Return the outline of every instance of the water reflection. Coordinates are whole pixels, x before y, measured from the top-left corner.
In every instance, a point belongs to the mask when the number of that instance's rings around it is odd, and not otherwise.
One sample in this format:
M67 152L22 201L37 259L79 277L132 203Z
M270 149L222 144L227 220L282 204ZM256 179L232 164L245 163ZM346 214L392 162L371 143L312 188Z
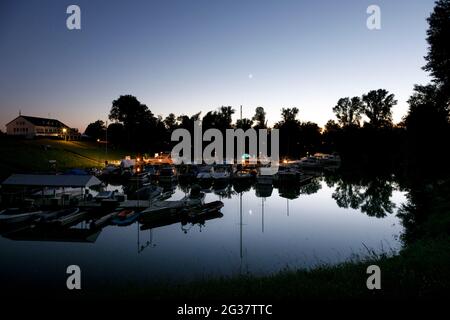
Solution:
M36 250L41 254L33 263L43 266L55 261L54 256L60 254L58 263L63 265L77 261L85 266L87 272L94 274L106 269L106 278L126 272L128 278L138 281L143 274L156 279L167 278L185 279L213 275L226 275L249 272L257 274L265 274L278 271L287 267L310 267L324 262L333 263L344 261L357 255L363 256L366 252L364 245L378 252L388 249L395 252L402 247L398 236L404 231L394 213L396 208L405 202L405 196L390 179L379 177L365 179L333 173L317 176L308 183L277 183L259 184L254 181L246 181L202 186L207 202L221 200L225 204L220 213L198 221L186 221L177 217L152 224L135 223L127 227L107 226L100 228L89 228L90 220L72 227L52 230L36 226L2 233L0 247L8 263L1 268L20 269L26 273L23 263L30 254L30 250ZM190 191L190 184L169 184L161 185L170 195L170 199L178 200ZM134 185L110 185L106 189L113 190L118 189L130 194L137 189ZM72 245L61 245L61 241Z
M336 188L332 195L333 199L335 199L338 206L344 208L360 209L364 213L370 216L381 218L393 213L396 206L391 200L394 189L393 182L389 180L389 178L377 176L369 179L361 177L348 176L344 175L340 176L334 176L330 175L324 178L328 186Z

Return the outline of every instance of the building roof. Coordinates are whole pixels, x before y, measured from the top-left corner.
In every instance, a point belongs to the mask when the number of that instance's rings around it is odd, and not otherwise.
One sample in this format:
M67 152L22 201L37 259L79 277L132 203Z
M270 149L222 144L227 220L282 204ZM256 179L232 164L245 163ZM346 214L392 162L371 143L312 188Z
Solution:
M69 127L60 121L56 119L44 118L29 116L20 115L13 120L6 124L7 125L13 122L17 119L19 118L23 118L33 124L33 125L40 126L61 127L65 127L69 128Z
M2 185L9 186L19 186L54 187L88 187L101 184L101 181L97 177L89 175L51 175L29 174L13 174L4 181L3 181Z

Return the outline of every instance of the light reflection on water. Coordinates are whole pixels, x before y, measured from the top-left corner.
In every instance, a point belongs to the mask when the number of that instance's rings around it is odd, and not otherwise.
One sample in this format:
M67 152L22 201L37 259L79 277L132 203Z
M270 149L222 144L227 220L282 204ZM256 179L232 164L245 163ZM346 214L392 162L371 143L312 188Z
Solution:
M310 267L325 263L333 264L357 257L368 256L367 248L379 253L397 252L401 246L399 238L403 229L395 213L400 204L405 202L405 194L393 187L386 198L378 189L372 191L380 195L380 199L374 199L368 187L357 187L349 191L349 185L327 182L319 177L312 191L302 186L300 193L294 188L266 190L256 190L254 185L249 191L237 193L231 186L222 193L229 193L229 198L219 196L213 192L207 193L205 201L220 200L224 202L223 217L206 221L204 225L182 225L178 223L149 230L141 230L138 223L126 227L108 226L103 229L94 243L74 243L27 241L14 241L0 237L0 247L2 254L2 265L0 269L4 275L9 272L31 278L39 274L40 278L52 277L51 273L63 270L70 264L80 265L88 282L139 282L143 280L179 280L246 273L257 274L268 274L287 268ZM178 186L171 199L180 199L186 194ZM388 213L384 216L377 214L370 216L362 211L373 214L374 206ZM268 197L260 197L265 191L272 194ZM108 189L112 190L121 188L109 185Z

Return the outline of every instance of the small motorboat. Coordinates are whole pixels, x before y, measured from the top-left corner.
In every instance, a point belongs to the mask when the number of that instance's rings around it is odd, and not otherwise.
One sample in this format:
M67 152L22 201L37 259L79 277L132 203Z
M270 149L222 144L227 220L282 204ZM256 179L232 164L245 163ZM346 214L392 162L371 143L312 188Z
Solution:
M95 229L100 228L108 224L113 218L117 216L119 212L118 211L114 211L99 218L95 220L90 223L90 227L91 229Z
M39 214L39 223L46 223L54 219L58 219L62 217L78 213L79 212L79 208L70 208L68 209L64 209L55 211L45 212Z
M295 167L289 166L281 166L280 165L279 170L276 174L279 182L296 182L299 176L299 172Z
M38 219L40 213L41 215L42 211L24 211L18 208L11 208L9 209L5 209L1 211L0 212L0 226L4 225L8 225L17 224L23 223Z
M104 200L111 199L114 197L114 191L101 191L94 197L95 201L100 202Z
M184 197L180 200L166 200L156 201L149 207L143 211L141 213L140 221L144 223L149 223L161 217L168 217L171 215L178 215L180 211L186 208L189 208L203 204L205 196L198 185L191 186L191 191L189 195Z
M126 226L131 224L135 222L138 218L140 214L140 213L135 211L131 209L121 209L116 216L112 218L111 223L115 225L122 226Z
M49 222L50 224L62 227L65 226L73 225L85 219L88 213L87 211L83 211L75 210L73 212L61 217L57 219L52 220Z
M184 210L187 214L188 218L194 218L199 219L203 217L207 216L212 213L216 212L223 208L224 204L222 201L215 201L191 208L187 208Z

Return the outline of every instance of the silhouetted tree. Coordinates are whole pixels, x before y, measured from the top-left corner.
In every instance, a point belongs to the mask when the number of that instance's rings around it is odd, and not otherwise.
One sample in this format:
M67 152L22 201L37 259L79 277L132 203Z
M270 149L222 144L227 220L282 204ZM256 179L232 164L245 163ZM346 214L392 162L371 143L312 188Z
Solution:
M108 143L109 145L118 146L122 146L126 144L125 137L126 137L124 125L116 121L116 123L112 123L108 125Z
M450 0L437 0L433 12L427 20L429 24L429 27L427 31L427 41L429 45L428 55L425 58L427 62L424 68L425 70L430 72L434 79L436 85L444 88L441 92L445 94L448 99L450 95L450 14Z
M337 151L337 142L340 131L341 133L341 128L336 121L332 120L329 120L326 124L323 131L322 138L324 145L324 151L329 152L333 152Z
M263 107L257 107L255 110L255 114L252 119L252 120L256 122L255 126L253 127L256 129L263 129L267 128L266 113Z
M177 119L175 115L176 114L170 113L164 120L164 124L168 131L172 131L176 128L177 124Z
M301 123L300 128L300 139L299 143L300 151L303 155L307 153L312 154L320 150L322 140L321 129L316 123L311 122L307 122Z
M160 130L158 130L158 121L146 105L140 103L137 98L131 95L124 95L113 101L109 116L110 120L116 121L123 123L126 135L127 145L133 148L144 149L151 148L153 143L160 141L161 135ZM154 139L149 139L150 136Z
M241 129L243 129L245 131L251 128L253 124L253 122L252 120L247 118L243 118L242 120L240 119L239 118L236 122L236 128Z
M353 125L359 127L361 118L361 113L363 109L363 104L360 97L355 97L351 98L347 97L339 99L336 105L333 109L334 114L335 113L340 125L344 127Z
M96 139L105 140L106 134L106 128L105 124L102 120L98 120L94 122L89 124L86 129L84 133L86 135L93 139L98 140Z
M408 152L407 156L411 171L439 171L441 166L447 161L439 157L432 161L436 164L430 169L423 161L423 155L430 154L442 149L449 137L448 111L445 104L445 95L440 93L440 88L433 84L425 86L420 86L416 85L413 94L408 101L410 107L407 115L404 120L407 132Z
M362 99L364 103L363 108L363 113L368 117L370 121L370 125L375 128L387 127L392 126L392 107L398 103L394 98L394 94L389 94L388 90L382 89L377 90L373 90L363 95Z
M300 139L301 125L300 121L296 119L300 109L293 107L295 108L282 108L281 112L282 120L275 124L274 128L279 129L280 131L280 154L283 156L294 157L298 157L300 154Z

